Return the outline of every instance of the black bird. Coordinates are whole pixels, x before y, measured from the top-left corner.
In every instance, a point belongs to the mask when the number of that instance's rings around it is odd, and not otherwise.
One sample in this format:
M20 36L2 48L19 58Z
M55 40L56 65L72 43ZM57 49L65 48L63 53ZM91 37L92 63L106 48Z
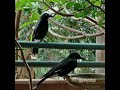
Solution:
M61 77L65 76L72 71L77 67L77 59L81 59L86 60L77 53L71 53L68 57L63 60L51 69L50 68L50 72L49 70L42 78L41 81L38 82L34 87L34 89L38 87L44 80L54 75L60 76Z
M53 17L53 16L47 13L45 13L41 15L40 19L36 25L34 30L33 33L32 37L32 41L39 40L41 42L46 35L48 31L48 19L49 17ZM38 53L38 48L34 48L33 47L32 52L34 55Z

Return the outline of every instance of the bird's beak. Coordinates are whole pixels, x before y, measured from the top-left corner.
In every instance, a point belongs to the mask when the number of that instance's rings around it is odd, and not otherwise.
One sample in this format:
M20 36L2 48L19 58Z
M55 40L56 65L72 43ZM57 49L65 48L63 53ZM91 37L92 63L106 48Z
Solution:
M55 17L53 15L49 15L49 17Z
M83 60L83 61L86 60L85 58L81 57L79 58Z

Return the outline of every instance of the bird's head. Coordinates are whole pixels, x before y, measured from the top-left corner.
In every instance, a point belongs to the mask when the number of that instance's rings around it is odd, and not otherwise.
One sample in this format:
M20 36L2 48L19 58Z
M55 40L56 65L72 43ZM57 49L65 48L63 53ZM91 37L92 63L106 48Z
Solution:
M80 54L76 53L72 53L67 57L75 59L80 59L85 60L85 58L83 58Z
M42 14L41 19L48 19L50 17L55 17L47 13L43 13L45 14Z

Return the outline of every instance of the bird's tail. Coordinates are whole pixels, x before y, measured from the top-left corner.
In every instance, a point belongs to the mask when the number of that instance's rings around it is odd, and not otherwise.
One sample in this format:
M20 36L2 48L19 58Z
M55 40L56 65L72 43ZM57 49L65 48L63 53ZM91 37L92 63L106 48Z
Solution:
M37 84L33 86L33 90L34 90L47 78L49 77L43 77Z
M38 48L32 48L32 54L35 54L33 55L38 54ZM35 41L34 37L32 37L32 41Z
M44 81L48 78L52 76L57 74L59 72L55 72L53 73L48 73L42 77L42 78L38 83L33 86L33 90L34 90Z
M32 50L32 54L35 54L33 55L38 54L38 48L33 48Z

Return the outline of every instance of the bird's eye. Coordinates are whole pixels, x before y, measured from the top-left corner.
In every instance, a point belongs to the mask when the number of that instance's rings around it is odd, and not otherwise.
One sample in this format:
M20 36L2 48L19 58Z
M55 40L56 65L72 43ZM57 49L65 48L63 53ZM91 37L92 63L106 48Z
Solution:
M47 15L49 14L45 13L46 16L49 16Z

